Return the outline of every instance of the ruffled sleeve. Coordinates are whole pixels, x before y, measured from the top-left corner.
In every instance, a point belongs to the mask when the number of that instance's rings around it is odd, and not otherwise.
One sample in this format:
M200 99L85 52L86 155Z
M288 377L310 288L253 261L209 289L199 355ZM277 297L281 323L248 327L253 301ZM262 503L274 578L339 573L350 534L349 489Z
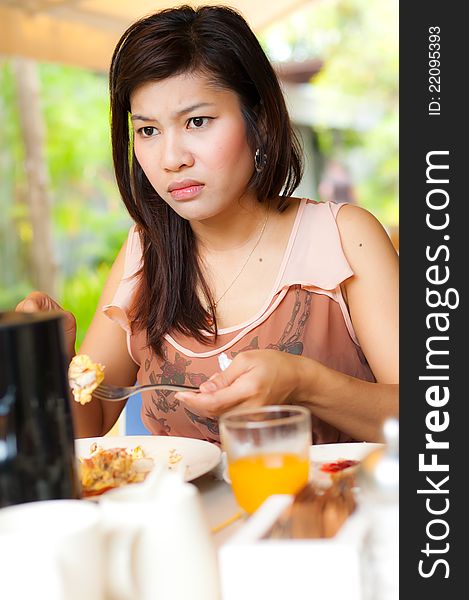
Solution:
M278 286L278 290L292 285L299 284L306 289L330 291L331 297L341 283L353 275L353 271L344 254L336 221L336 216L343 205L330 202L323 203L310 200L303 200L304 204L302 218L296 221L297 232L292 236L292 245Z
M124 266L124 273L111 302L103 307L104 314L121 326L130 335L131 329L128 314L138 280L135 275L142 266L142 251L140 238L136 230L135 224L129 229Z

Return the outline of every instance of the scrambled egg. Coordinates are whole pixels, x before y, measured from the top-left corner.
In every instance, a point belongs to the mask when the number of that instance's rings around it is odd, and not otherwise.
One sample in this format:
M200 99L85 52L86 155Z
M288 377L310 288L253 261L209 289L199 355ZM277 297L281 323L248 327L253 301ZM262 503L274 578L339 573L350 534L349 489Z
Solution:
M141 482L145 479L147 473L138 471L134 469L134 461L146 457L143 450L139 445L132 450L124 448L116 448L104 449L96 444L93 444L90 449L91 454L89 458L81 458L79 471L82 486L83 496L90 496L99 494L109 489L121 486L125 484Z
M75 400L83 405L91 401L93 392L104 379L104 366L98 363L93 363L91 359L86 355L76 355L72 360L69 366L68 374L69 382Z
M147 455L140 445L133 448L117 447L105 449L95 442L90 447L90 457L79 458L79 471L83 497L96 496L110 489L124 485L143 482L156 462L156 458ZM181 461L184 457L173 447L169 450L167 464L169 470Z
M182 455L177 452L176 449L171 449L169 450L168 461L168 465L170 466L176 464L182 460Z

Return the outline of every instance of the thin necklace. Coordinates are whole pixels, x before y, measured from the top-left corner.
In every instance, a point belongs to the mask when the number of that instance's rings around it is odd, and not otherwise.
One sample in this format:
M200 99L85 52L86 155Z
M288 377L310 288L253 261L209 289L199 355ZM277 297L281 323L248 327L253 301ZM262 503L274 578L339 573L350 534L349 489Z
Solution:
M267 210L266 217L264 221L258 238L256 242L247 257L241 268L236 275L229 285L218 299L213 302L213 307L214 311L216 310L218 305L228 292L231 289L242 273L247 265L252 255L259 244L263 236L267 223L269 215L269 210ZM210 306L207 308L210 309Z

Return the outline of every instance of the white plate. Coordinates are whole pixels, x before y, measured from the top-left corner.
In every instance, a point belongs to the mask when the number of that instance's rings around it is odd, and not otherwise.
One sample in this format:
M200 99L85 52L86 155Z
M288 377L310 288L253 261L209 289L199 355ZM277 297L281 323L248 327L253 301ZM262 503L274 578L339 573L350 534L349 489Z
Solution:
M338 460L354 460L361 461L369 454L375 450L383 447L385 444L364 442L352 442L348 443L342 443L320 444L311 446L310 451L311 466L310 471L310 478L319 485L328 486L332 482L330 474L321 470L323 464L337 461Z
M221 451L217 446L207 441L190 438L166 436L106 436L102 437L75 439L75 452L77 457L82 458L90 456L90 445L95 442L105 449L120 447L132 449L140 445L146 455L158 463L168 464L169 451L174 450L183 457L172 468L184 471L185 481L190 481L208 472L220 462Z
M373 451L379 448L382 448L384 444L364 442L351 442L349 443L336 443L312 445L310 449L310 460L316 462L333 462L340 459L351 460L361 460Z
M340 459L351 460L361 460L373 451L385 445L380 443L358 442L351 442L349 443L337 443L312 445L310 448L310 458L312 466L311 475L317 479L329 480L329 476L320 471L320 466L324 463L333 462ZM226 453L223 452L223 478L227 483L231 483L228 475L228 471L226 463Z

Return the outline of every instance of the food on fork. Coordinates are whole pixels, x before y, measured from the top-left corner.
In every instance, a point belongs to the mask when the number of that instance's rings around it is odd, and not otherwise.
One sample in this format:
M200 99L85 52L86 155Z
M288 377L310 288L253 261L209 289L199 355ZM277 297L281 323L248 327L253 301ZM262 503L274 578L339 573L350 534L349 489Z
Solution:
M99 363L95 363L86 355L76 355L72 360L69 366L68 373L69 383L75 400L83 405L91 401L93 392L100 384L104 378L104 366Z

